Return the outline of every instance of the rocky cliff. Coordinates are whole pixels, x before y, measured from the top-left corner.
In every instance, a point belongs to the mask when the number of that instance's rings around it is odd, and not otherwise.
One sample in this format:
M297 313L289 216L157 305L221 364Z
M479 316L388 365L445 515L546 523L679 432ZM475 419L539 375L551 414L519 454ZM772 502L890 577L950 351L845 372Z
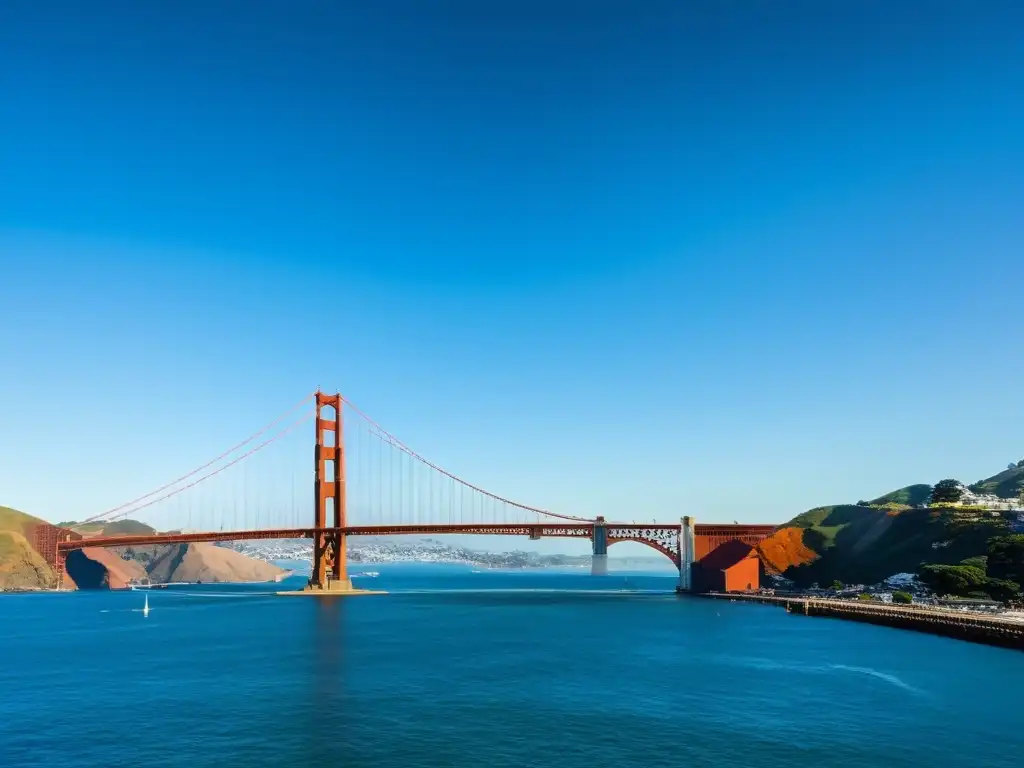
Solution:
M183 544L152 547L112 548L86 547L69 554L64 586L73 589L119 589L138 581L203 583L224 582L267 582L276 580L285 573L282 569L223 547L206 544ZM40 589L53 588L57 576L33 547L32 537L35 526L45 521L10 508L0 506L0 590ZM82 533L86 538L96 536L153 533L153 529L141 523L128 520L105 525L76 526L73 522L61 524Z
M132 580L148 579L155 583L208 583L263 582L273 581L286 572L276 566L251 558L227 548L205 543L156 546L142 546L106 549L88 548L81 551L94 565L85 567L94 569L99 564L107 572L99 585L117 588ZM122 520L107 525L100 530L77 528L84 535L134 535L156 533L149 526L134 520ZM75 570L85 564L80 562L73 568L69 561L69 570L81 587L85 586ZM95 579L90 577L89 584L95 583Z
M207 543L166 546L149 565L149 577L155 582L217 583L222 582L264 582L273 581L286 573L282 568L257 560L230 549Z
M0 591L11 590L49 588L55 584L56 576L43 559L35 550L30 542L34 527L43 521L16 510L0 506Z

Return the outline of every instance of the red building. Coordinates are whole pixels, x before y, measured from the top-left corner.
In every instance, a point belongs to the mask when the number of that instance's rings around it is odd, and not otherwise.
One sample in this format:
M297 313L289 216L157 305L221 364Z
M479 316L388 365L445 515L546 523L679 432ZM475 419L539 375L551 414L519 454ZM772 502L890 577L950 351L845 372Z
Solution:
M692 583L694 592L722 592L755 590L759 589L760 559L754 547L739 540L731 540L720 545L692 566Z

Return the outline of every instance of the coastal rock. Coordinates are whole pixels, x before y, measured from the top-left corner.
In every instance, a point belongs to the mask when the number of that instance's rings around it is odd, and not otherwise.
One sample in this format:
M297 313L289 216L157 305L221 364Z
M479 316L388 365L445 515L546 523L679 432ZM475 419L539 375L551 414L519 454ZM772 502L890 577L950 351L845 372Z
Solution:
M9 507L0 506L0 590L44 589L53 587L57 576L32 545L32 535L37 525L44 521Z
M111 589L124 589L133 581L138 581L147 577L146 569L138 562L122 559L117 553L112 550L94 547L81 549L82 555L103 568L105 572L105 586ZM69 572L73 571L69 562Z
M155 582L218 583L228 582L271 582L285 575L286 571L274 565L251 558L227 548L207 543L164 546L161 552L149 563L149 578Z
M785 527L775 531L772 535L760 542L757 548L766 567L771 572L782 574L791 568L811 563L818 558L818 554L803 542L804 529L796 527Z
M0 590L42 589L52 587L55 582L55 575L40 555L36 552L21 532L8 530L0 530Z

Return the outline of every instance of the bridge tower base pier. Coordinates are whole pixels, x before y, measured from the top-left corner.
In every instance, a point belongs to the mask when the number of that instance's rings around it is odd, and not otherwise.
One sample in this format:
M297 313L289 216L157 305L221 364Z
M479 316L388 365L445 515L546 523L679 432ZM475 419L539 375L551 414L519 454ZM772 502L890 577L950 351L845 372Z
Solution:
M333 580L329 576L325 583L321 585L310 583L302 590L301 594L309 594L334 595L362 593L366 591L356 589L353 587L350 579Z
M689 593L693 590L692 577L695 547L695 519L690 516L683 516L681 520L678 544L679 550L678 558L679 574L679 581L676 591L680 593Z
M595 523L593 531L592 565L591 572L592 576L605 576L609 574L608 565L608 557L607 526L603 517L598 517Z

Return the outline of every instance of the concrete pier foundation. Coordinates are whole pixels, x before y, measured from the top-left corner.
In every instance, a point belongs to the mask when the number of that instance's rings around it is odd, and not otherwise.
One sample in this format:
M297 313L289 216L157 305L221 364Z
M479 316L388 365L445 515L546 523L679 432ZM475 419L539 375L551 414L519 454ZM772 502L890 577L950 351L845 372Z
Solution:
M607 529L603 517L599 517L595 524L592 542L593 546L592 553L592 566L591 573L595 576L604 576L608 574L608 568L607 551L608 547L607 538Z
M681 520L679 542L679 579L677 591L682 592L692 592L692 572L695 548L695 519L690 516L683 516Z
M378 594L387 594L383 591L367 590L353 588L350 578L339 578L328 577L323 586L316 584L312 579L304 589L295 591L279 591L277 595L337 597Z

